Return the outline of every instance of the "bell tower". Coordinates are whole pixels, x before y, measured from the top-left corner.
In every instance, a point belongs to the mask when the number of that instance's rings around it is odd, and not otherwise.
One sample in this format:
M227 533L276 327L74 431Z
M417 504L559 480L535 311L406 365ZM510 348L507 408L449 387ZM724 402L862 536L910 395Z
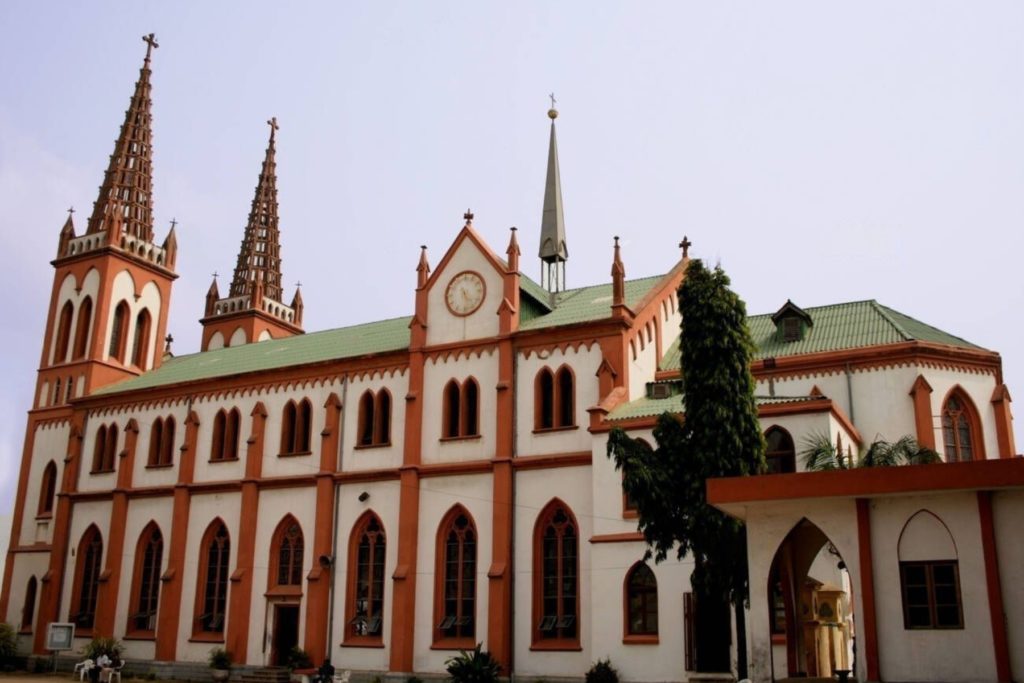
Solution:
M302 334L303 303L298 287L290 305L283 302L276 174L276 133L279 128L275 117L267 122L270 127L270 137L227 298L220 296L216 275L207 293L201 347L203 351L270 339Z
M174 220L162 244L154 239L152 190L151 65L152 52L158 45L153 34L142 37L147 45L145 59L84 234L77 236L71 209L60 233L56 258L52 262L55 274L33 407L42 408L64 405L71 398L91 393L95 389L158 367L162 361L160 342L166 331L177 246Z

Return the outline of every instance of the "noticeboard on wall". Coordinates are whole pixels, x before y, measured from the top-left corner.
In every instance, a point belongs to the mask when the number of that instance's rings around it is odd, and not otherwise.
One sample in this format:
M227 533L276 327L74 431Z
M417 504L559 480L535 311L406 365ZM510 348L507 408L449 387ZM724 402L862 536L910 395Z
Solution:
M46 640L46 649L55 652L73 650L74 623L50 623L48 626Z

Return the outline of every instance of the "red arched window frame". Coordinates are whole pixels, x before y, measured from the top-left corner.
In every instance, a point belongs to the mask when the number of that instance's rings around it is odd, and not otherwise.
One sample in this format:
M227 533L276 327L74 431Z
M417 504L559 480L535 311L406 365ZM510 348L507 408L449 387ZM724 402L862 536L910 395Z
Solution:
M114 468L118 438L118 428L116 424L101 425L97 430L94 447L92 472L97 473L113 472Z
M549 368L543 367L537 374L535 381L535 431L551 429L555 426L555 400L554 377Z
M794 473L796 469L796 454L794 442L789 432L783 428L775 425L766 430L764 437L766 446L765 455L767 469L766 474L787 473Z
M558 428L570 428L575 426L575 405L574 376L571 369L566 365L562 365L555 375L555 423Z
M657 581L653 571L645 562L641 561L634 564L626 574L623 587L624 613L623 642L637 644L655 644L659 642L658 629L658 596Z
M72 321L74 310L71 302L67 301L62 308L58 322L55 352L53 358L53 364L57 364L66 362Z
M151 317L147 309L142 309L136 317L131 364L142 369L146 368L148 360L151 321Z
M112 321L108 354L113 359L124 364L126 350L128 318L130 314L130 310L126 301L122 300L115 309Z
M374 425L374 440L377 445L390 445L391 413L391 406L392 404L390 392L386 389L381 389L376 396L375 420Z
M92 468L93 473L102 471L102 467L104 460L104 452L106 445L106 440L107 428L104 424L98 427L95 437L94 444Z
M304 539L301 527L296 519L291 515L286 515L277 526L272 539L269 561L270 572L268 577L270 592L275 594L302 595Z
M129 607L129 614L126 633L134 638L153 638L155 633L164 543L161 531L158 525L151 521L141 533L135 550L134 567Z
M73 351L73 359L77 360L85 357L87 350L92 314L92 303L91 298L87 296L82 301L79 307L77 318L75 333L75 339Z
M533 558L533 591L532 650L580 650L580 583L579 560L580 529L571 509L561 500L555 499L544 508L538 517L534 531Z
M379 645L382 641L384 621L384 602L386 547L386 535L380 519L371 511L367 511L357 521L350 536L349 551L348 581L346 603L345 643L355 645Z
M456 438L460 436L460 431L461 411L460 407L461 399L461 393L459 385L453 378L446 385L443 394L443 427L442 434L443 438Z
M147 467L155 467L160 465L161 451L161 444L163 440L163 432L164 422L162 418L156 418L153 423L150 431L149 452L147 462Z
M375 406L374 393L367 389L360 398L359 407L359 426L358 445L363 446L369 446L374 444Z
M478 536L473 518L463 506L457 504L443 518L438 528L435 557L434 618L433 648L438 649L465 649L473 647L476 641L476 592Z
M27 582L20 623L20 633L31 633L34 619L37 588L37 581L34 575Z
M282 418L281 447L280 455L302 455L310 453L311 405L309 399L303 399L297 404L293 401L289 401L284 408Z
M230 410L220 409L214 418L210 461L238 460L238 439L240 424L240 413L235 407Z
M57 468L54 461L50 461L43 470L37 512L37 517L50 517L52 516L57 484Z
M195 596L193 627L193 639L222 642L225 629L230 557L230 537L226 525L218 518L210 524L204 534L200 545L199 566Z
M960 462L985 459L984 441L978 411L969 397L960 387L954 387L946 397L943 403L941 416L944 454L946 462Z
M91 635L94 624L100 577L102 570L103 543L101 534L95 525L90 525L81 538L77 551L69 621L76 624L76 635Z
M479 436L479 388L478 384L474 378L470 377L463 382L462 389L462 413L460 429L461 436L468 437Z

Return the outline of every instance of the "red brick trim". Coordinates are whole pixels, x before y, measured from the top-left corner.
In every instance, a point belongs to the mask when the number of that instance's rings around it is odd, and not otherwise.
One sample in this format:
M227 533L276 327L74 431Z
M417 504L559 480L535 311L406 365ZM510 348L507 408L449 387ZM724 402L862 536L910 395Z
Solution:
M997 554L997 546L994 527L991 491L978 491L976 495L979 515L981 537L985 568L985 575L997 677L1000 683L1010 683L1012 680L1006 621Z

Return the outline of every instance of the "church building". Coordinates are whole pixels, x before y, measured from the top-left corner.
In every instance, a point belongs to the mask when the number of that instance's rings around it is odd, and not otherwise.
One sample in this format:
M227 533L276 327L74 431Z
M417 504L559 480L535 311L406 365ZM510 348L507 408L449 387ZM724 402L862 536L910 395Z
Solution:
M119 638L134 671L195 677L213 647L226 648L239 668L283 666L295 647L359 676L443 674L445 659L480 642L509 673L528 678L582 677L594 661L608 657L626 681L683 681L699 668L690 560L647 561L635 510L606 451L608 434L616 426L650 443L658 415L683 412L677 293L691 254L687 238L665 272L630 280L618 238L608 246L609 279L571 288L565 275L570 233L564 219L553 108L540 231L511 229L505 245L487 245L468 211L440 254L409 253L408 317L306 333L302 295L284 291L280 251L294 235L278 218L275 118L230 284L213 281L206 296L199 352L173 356L165 345L178 244L174 225L164 236L154 232L150 68L156 42L153 35L91 215L80 233L70 215L60 230L36 387L28 416L0 606L0 618L17 627L21 651L45 656L48 624L73 623L76 650L98 635ZM1024 513L1024 482L999 355L872 300L804 308L789 300L772 314L750 316L759 414L768 447L769 475L710 485L710 500L751 524L751 606L748 627L753 675L759 680L848 670L905 681L884 643L938 637L945 649L972 654L975 674L948 663L949 680L1002 680L1004 668L1024 677L1024 552L1008 521ZM802 444L821 435L841 453L855 453L878 437L893 441L909 434L947 462L888 471L803 473ZM540 281L525 275L520 241L539 246ZM999 614L1018 614L997 630L992 590L1000 587ZM864 572L873 573L878 600L864 590Z

